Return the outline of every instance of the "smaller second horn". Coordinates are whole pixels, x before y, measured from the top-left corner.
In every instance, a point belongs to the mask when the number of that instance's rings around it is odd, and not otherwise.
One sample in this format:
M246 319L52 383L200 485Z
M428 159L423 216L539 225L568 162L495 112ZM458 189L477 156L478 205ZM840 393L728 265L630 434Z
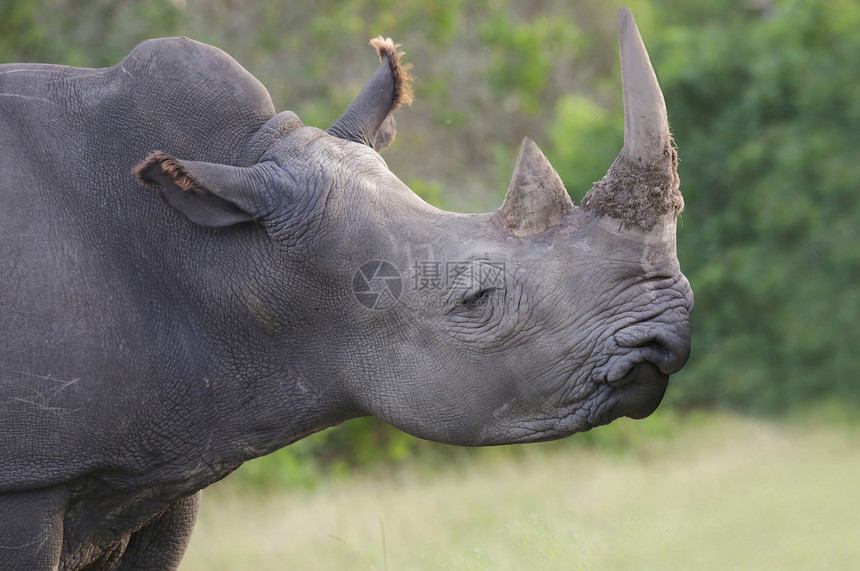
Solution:
M502 224L512 234L518 237L524 237L542 232L559 223L565 215L573 210L574 206L558 174L536 144L530 138L524 138L508 191L499 212Z

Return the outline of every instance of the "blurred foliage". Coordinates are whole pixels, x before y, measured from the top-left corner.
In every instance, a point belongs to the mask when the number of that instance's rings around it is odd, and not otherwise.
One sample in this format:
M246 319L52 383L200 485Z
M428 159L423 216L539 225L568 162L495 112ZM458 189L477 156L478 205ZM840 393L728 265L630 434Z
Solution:
M742 21L712 22L694 27L675 22L659 35L658 51L664 58L662 81L682 159L680 173L687 204L679 245L681 259L695 292L694 354L685 380L672 388L670 401L683 405L718 404L758 411L784 410L817 400L834 399L860 403L860 384L857 373L860 324L860 132L851 126L860 124L860 37L860 4L854 1L817 2L796 0L777 4Z
M702 0L630 0L664 90L681 159L680 173L687 206L679 231L679 258L696 294L691 361L673 380L666 402L679 408L721 406L754 413L771 413L829 401L860 405L857 352L860 348L860 128L860 4L855 0ZM486 211L499 206L523 135L539 140L576 201L603 175L622 145L623 125L614 18L618 5L597 0L520 2L509 0L403 0L399 2L319 0L311 4L264 0L248 4L227 0L37 0L0 4L0 61L40 61L85 66L110 66L146 37L183 34L224 48L268 86L277 107L295 110L307 124L325 127L336 119L377 65L370 48L358 49L379 33L402 42L415 69L417 102L398 114L398 140L386 153L387 164L427 201L453 210ZM262 485L283 481L313 483L322 464L335 473L380 459L397 462L414 453L448 456L460 454L456 449L421 444L368 418L309 438L243 469L243 477Z
M561 53L566 57L575 56L581 40L577 28L565 20L541 14L524 21L517 21L504 11L494 11L479 27L479 36L492 55L488 75L492 87L500 94L505 94L509 103L505 106L511 111L521 109L529 113L536 113L541 109L543 96L547 90L553 65Z

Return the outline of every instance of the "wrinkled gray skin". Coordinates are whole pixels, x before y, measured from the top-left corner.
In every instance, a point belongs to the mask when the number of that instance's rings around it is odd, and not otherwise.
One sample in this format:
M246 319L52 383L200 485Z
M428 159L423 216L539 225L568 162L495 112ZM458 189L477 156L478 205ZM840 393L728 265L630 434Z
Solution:
M331 133L303 126L289 111L277 116L266 90L225 53L183 38L145 41L117 66L99 70L24 64L0 65L0 472L0 569L170 569L178 565L193 526L200 491L243 463L349 418L371 414L419 437L468 446L560 438L624 416L645 417L659 404L669 375L682 367L688 356L692 295L675 256L673 211L647 232L585 207L563 206L525 230L502 222L503 213L466 215L444 212L425 204L391 173L370 144L385 139L393 124L384 112L396 106L390 58L383 62L365 94ZM415 287L410 268L422 261L480 261L504 264L504 283L458 280L432 304ZM383 311L368 310L352 294L354 272L364 261L386 259L404 275L401 301ZM170 154L142 163L154 149ZM524 156L536 153L527 141Z

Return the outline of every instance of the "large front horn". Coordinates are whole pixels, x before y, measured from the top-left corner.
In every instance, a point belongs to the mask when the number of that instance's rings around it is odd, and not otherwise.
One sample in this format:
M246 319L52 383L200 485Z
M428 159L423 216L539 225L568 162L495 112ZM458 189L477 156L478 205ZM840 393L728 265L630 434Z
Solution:
M621 8L618 18L623 97L625 116L624 147L604 178L593 187L583 200L583 207L600 215L618 218L624 226L648 232L656 225L660 217L666 214L678 215L683 208L683 199L680 193L677 171L677 155L673 147L663 95L633 16L629 9Z

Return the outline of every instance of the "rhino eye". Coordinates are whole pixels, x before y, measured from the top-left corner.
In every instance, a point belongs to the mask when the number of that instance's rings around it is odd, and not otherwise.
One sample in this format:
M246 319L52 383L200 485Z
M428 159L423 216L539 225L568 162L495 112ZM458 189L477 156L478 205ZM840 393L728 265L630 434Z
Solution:
M463 299L462 304L465 307L469 309L473 309L486 306L489 303L490 295L495 288L488 287L490 288L484 288L479 290L474 293L468 295Z
M492 317L499 302L505 298L506 282L503 262L494 262L487 260L476 259L465 262L459 262L454 266L448 268L449 288L443 299L445 308L443 312L453 319L461 320L472 328L478 322L485 322L492 321ZM456 268L456 272L449 271Z

